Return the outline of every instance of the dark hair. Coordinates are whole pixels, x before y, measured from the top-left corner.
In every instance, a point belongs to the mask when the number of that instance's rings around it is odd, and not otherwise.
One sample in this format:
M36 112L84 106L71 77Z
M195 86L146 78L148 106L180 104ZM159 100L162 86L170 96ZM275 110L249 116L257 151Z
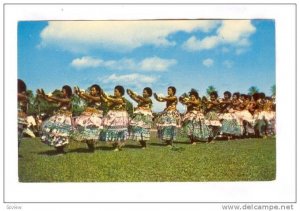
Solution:
M169 86L168 89L171 89L173 92L175 96L176 93L176 88L173 86Z
M152 95L152 89L149 87L145 87L144 89L149 95L150 98Z
M217 91L212 91L210 94L210 96L215 96L217 99L218 95Z
M251 100L251 96L246 94L245 97L246 99Z
M235 92L234 94L233 92L233 96L237 96L238 99L240 97L240 93L239 92Z
M258 93L254 93L252 96L255 101L256 101L260 98L260 94Z
M204 95L202 98L202 102L203 100L204 102L208 100L207 99Z
M260 94L259 92L260 99L264 99L266 97L265 93L261 92Z
M197 91L198 90L192 89L191 90L189 93L189 95L193 95L197 98L195 99L199 99L199 95Z
M232 94L230 93L232 92L226 91L222 94L224 95L228 95L229 97L230 98Z
M123 97L123 94L124 96L125 91L123 86L118 85L114 88L117 89Z
M18 79L18 93L21 93L26 91L27 89L26 85L24 81L20 79Z
M272 100L272 97L268 96L264 98L267 100Z
M70 86L66 85L65 84L62 88L63 90L64 88L66 92L68 97L71 97L72 95L72 90Z
M91 86L90 89L95 88L97 92L99 92L100 94L101 90L101 87L99 85L95 84Z

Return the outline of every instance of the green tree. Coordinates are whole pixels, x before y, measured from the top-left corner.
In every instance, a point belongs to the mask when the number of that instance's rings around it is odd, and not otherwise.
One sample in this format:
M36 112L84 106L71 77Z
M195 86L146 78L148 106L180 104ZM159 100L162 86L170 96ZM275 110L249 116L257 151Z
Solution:
M214 91L216 91L216 88L213 86L212 85L208 86L208 88L206 90L207 95L210 96L210 94Z
M54 111L58 109L58 104L56 103L51 103L42 98L36 96L36 98L34 104L35 109L36 113L36 114L40 114L44 113L48 115L53 115ZM57 89L52 92L53 97L54 96L59 96L61 93L61 91Z
M251 95L252 95L259 92L259 89L255 86L251 86L248 90L248 94Z
M53 96L60 96L62 92L60 91L62 90L55 89L52 93Z
M28 90L27 89L26 94L29 100L27 106L27 114L30 115L35 115L36 113L36 111L34 105L35 101L35 97L32 90Z
M82 100L81 99L78 95L73 95L71 99L72 105L72 112L74 116L78 116L79 115L84 111L85 107L85 102Z
M276 85L272 85L274 86L271 86L271 93L274 98L276 95Z
M126 99L125 98L126 104L126 109L130 117L131 116L133 115L133 109L134 111L133 106L133 104L129 101Z

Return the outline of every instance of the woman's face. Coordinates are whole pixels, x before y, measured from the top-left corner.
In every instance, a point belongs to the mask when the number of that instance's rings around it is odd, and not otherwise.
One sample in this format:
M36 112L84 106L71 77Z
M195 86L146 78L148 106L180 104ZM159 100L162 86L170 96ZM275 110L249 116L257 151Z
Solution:
M143 96L144 98L149 97L149 94L148 93L144 88L143 92Z
M173 96L174 94L172 89L170 88L168 88L167 92L169 96Z
M120 91L118 89L114 89L114 96L116 97L120 97L121 95Z
M66 97L67 95L67 91L64 89L63 88L61 92L63 97Z
M213 101L217 99L216 98L215 95L210 95L210 99Z
M224 94L224 99L227 100L229 99L229 95L228 94Z
M92 87L90 91L90 93L92 96L96 96L98 93L95 87Z
M196 100L196 96L192 94L190 96L192 101L195 101Z

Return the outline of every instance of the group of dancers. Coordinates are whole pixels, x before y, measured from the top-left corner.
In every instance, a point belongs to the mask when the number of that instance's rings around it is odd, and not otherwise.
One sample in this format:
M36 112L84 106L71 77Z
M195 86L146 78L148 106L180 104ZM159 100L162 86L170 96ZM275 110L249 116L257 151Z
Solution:
M166 96L159 96L149 87L144 88L142 94L139 95L129 88L126 91L129 97L137 103L136 109L134 107L133 115L129 116L126 107L125 90L123 86L115 86L113 95L108 95L101 89L99 85L93 84L87 91L83 91L77 87L72 88L68 85L64 85L61 90L61 94L57 96L45 94L43 89L37 89L37 97L58 105L58 108L54 115L42 122L40 134L42 142L55 147L58 153L65 153L65 148L71 140L86 143L89 150L93 152L98 141L104 141L112 144L114 151L120 151L128 139L138 141L143 149L147 148L147 143L150 139L150 130L155 122L157 133L157 137L163 141L167 146L172 146L178 135L178 131L184 132L179 134L185 134L193 145L198 141L202 141L208 143L213 143L217 137L222 137L229 140L251 136L256 137L262 137L275 135L275 124L276 116L274 99L266 96L262 93L256 93L251 96L241 94L237 92L232 94L228 91L224 92L224 96L221 100L215 91L211 92L208 99L200 97L198 93L195 89L178 97L176 95L176 88L172 86L168 87ZM22 131L26 126L26 105L28 101L26 94L26 85L23 80L18 79L18 115L19 143L22 137ZM86 102L86 109L78 116L72 116L72 94L77 95ZM152 113L152 94L157 102L166 102L166 107L162 112L156 113ZM182 115L177 109L177 103L183 103L186 107L186 112ZM101 104L107 104L108 111L105 115L101 109Z

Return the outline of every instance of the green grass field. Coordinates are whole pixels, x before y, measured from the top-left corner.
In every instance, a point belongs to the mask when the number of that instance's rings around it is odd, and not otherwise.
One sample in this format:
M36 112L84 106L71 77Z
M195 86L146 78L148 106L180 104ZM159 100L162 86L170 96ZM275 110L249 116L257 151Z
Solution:
M55 149L44 144L37 138L36 139L24 138L19 149L19 181L22 182L186 182L191 181L195 182L210 181L265 181L274 180L276 176L275 138L261 139L248 139L229 141L217 141L213 144L199 143L192 145L188 144L187 140L181 139L174 143L175 148L169 148L162 144L159 140L155 139L148 143L148 148L144 150L140 149L139 144L129 141L122 151L118 152L112 151L112 146L102 143L98 143L94 153L88 152L86 145L82 143L77 143L71 142L67 149L67 154L56 156Z

